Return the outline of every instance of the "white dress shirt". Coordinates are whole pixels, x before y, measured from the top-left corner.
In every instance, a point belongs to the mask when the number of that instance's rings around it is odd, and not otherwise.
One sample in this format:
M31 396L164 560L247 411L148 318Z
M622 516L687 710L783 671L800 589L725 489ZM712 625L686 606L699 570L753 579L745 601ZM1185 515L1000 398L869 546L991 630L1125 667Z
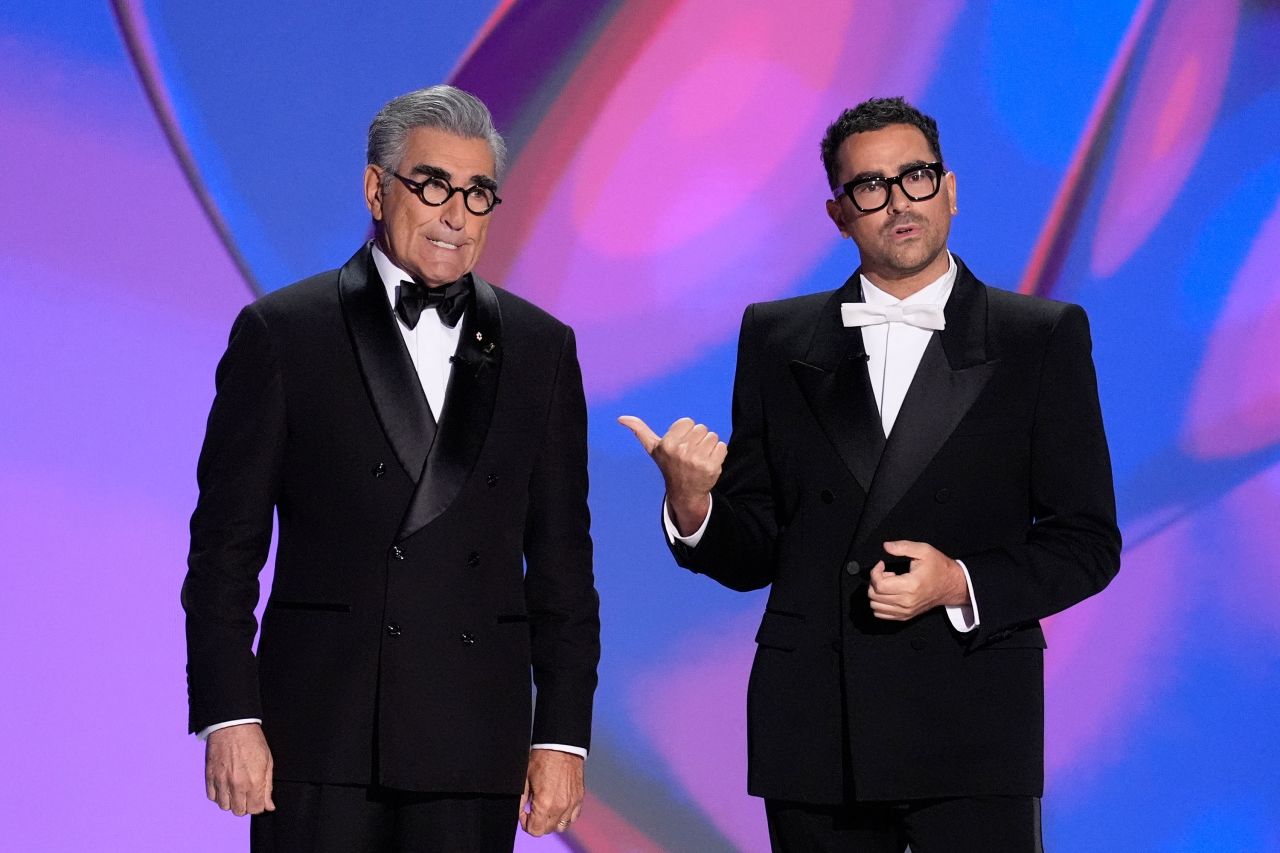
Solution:
M387 294L388 308L395 320L409 353L421 386L438 425L442 420L452 365L451 359L456 353L463 323L461 318L452 329L443 323L434 307L424 309L415 327L411 329L394 313L397 285L413 277L393 263L376 244L371 247L374 262ZM221 728L250 723L261 723L261 719L247 718L211 725L196 735L203 741L213 732ZM581 747L559 744L541 743L531 745L532 749L551 749L586 757L587 750Z
M888 322L861 328L865 349L868 356L867 367L877 407L886 437L890 434L933 331L898 322ZM958 275L955 260L949 255L949 268L942 276L902 301L875 287L865 276L859 276L864 299L870 305L946 304ZM969 632L978 626L979 622L976 600L968 570L962 561L956 560L964 572L970 604L945 607L951 625L959 632ZM698 529L689 536L681 536L671 520L665 499L663 513L666 532L670 542L679 541L692 548L701 540L710 517L710 510Z

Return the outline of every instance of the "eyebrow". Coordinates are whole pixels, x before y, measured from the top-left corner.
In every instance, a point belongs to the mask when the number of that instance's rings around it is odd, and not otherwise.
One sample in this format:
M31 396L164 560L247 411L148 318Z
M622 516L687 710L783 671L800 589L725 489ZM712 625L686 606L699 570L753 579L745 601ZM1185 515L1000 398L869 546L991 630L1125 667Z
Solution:
M439 167L431 165L419 163L412 168L411 174L443 179L447 181L451 181L452 175L447 171Z
M419 163L412 170L412 174L441 179L446 181L453 185L452 174L446 170L434 165ZM497 184L490 176L478 174L470 177L470 184L496 192Z

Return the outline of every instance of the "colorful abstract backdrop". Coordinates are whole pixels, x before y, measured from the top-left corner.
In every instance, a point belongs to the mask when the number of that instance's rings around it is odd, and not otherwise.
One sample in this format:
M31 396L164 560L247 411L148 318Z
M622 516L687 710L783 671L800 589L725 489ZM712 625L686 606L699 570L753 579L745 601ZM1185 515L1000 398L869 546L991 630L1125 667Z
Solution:
M1124 0L1091 2L826 0L475 0L467 2L8 0L0 5L0 724L0 849L28 851L218 851L244 848L248 826L204 801L200 745L186 733L182 617L178 604L198 449L218 358L235 311L257 294L342 262L369 232L360 190L366 123L387 98L427 83L452 80L489 102L515 156L480 271L576 326L590 402L592 501L604 624L604 656L586 811L571 835L520 845L536 851L759 851L767 848L761 805L745 795L744 688L763 594L738 595L674 567L658 533L659 478L614 417L631 412L660 425L687 414L726 430L736 328L746 303L836 287L857 262L825 217L817 140L839 110L871 95L903 94L936 116L960 192L952 248L989 283L1081 303L1089 310L1126 544L1121 575L1103 595L1048 622L1046 842L1062 851L1280 851L1280 186L1280 5L1274 0Z

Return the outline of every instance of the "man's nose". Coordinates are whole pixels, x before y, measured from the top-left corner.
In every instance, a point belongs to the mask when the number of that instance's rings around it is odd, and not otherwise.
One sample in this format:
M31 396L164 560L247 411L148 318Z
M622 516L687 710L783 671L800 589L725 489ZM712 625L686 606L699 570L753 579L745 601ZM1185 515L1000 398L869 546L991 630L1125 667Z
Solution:
M441 221L454 231L461 230L465 227L469 212L466 207L463 193L455 191L442 206Z
M911 206L912 202L903 189L900 184L891 184L888 188L889 198L887 209L892 213L899 213L907 209Z

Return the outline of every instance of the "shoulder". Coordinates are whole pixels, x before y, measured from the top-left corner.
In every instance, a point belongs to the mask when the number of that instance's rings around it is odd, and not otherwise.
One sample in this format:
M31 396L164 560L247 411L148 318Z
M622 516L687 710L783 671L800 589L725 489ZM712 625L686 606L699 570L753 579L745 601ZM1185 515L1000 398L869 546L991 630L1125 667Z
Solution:
M811 330L817 319L836 294L836 289L777 300L749 304L744 313L743 330L767 336L772 335L790 336L794 330L805 329Z
M503 288L476 277L477 287L489 287L494 293L500 310L504 336L514 333L519 335L548 336L557 339L563 339L571 331L569 326L539 306Z
M339 270L335 269L317 274L261 296L251 306L266 320L303 316L318 311L336 309L339 304L338 282Z
M1062 340L1087 342L1089 338L1089 324L1085 310L1078 304L1012 292L983 284L986 294L989 335L999 348L1017 349L1027 347L1042 348L1052 340Z

